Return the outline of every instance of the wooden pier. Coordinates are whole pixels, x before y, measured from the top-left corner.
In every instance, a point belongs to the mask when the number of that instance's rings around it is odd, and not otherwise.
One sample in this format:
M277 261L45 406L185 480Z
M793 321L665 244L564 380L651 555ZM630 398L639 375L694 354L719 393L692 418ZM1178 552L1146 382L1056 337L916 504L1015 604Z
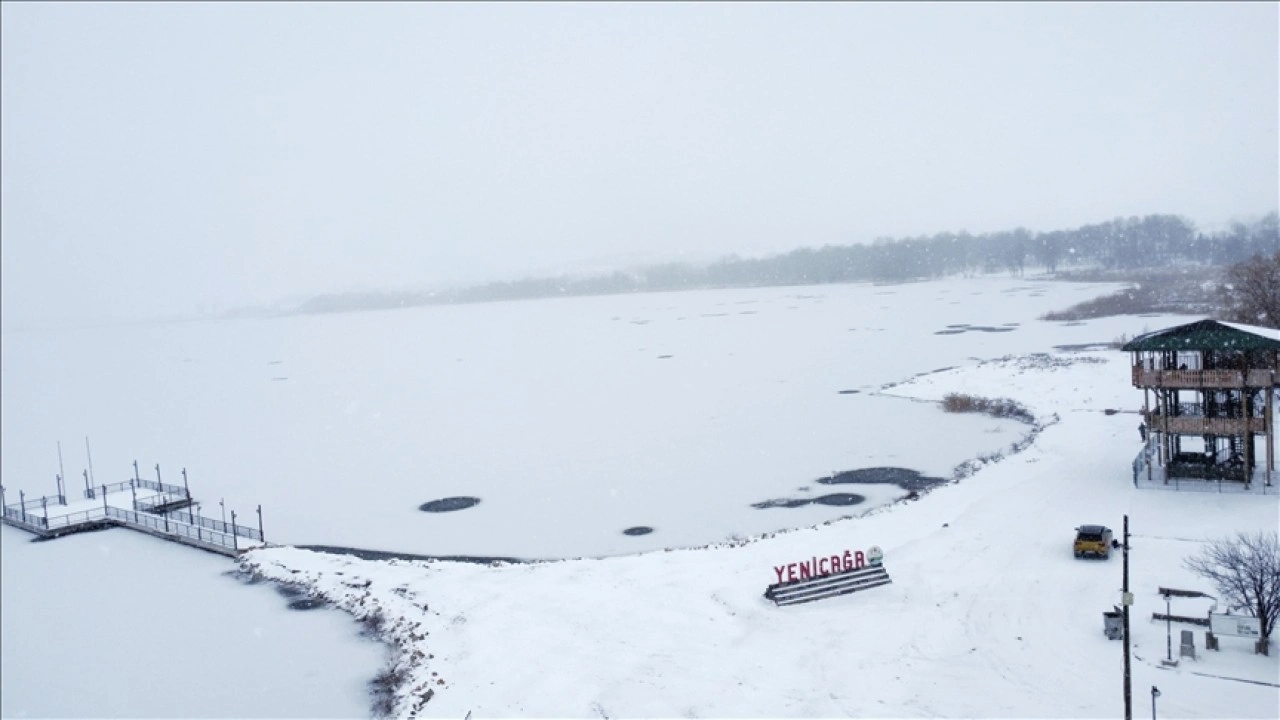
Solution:
M184 487L134 477L128 481L95 487L87 486L81 497L68 504L60 476L57 495L28 499L22 492L17 503L5 503L5 488L0 487L0 505L4 506L0 522L45 538L51 539L70 534L112 527L122 527L233 558L248 549L265 546L261 521L261 506L257 507L258 528L236 524L236 512L231 511L231 522L204 517L195 510L198 506L186 486L184 469Z

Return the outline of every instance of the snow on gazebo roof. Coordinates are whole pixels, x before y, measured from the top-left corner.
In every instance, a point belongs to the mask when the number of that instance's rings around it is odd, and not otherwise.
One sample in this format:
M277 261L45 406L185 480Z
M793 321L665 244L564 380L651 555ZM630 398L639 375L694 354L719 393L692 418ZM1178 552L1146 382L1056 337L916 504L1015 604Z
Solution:
M1207 319L1142 335L1125 344L1121 349L1125 351L1198 351L1221 350L1236 351L1259 350L1280 350L1280 331L1273 329Z

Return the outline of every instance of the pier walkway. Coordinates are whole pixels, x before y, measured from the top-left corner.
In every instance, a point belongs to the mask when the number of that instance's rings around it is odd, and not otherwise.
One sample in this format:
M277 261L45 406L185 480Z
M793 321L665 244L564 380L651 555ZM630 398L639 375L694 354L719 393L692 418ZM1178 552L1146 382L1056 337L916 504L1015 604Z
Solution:
M68 499L59 477L59 494L28 499L22 492L17 503L6 503L4 487L0 487L0 503L3 507L3 523L49 539L69 534L111 527L123 527L175 542L232 557L252 548L265 546L261 524L261 505L257 508L258 528L236 524L236 513L232 510L230 522L203 516L199 512L200 504L195 501L187 488L138 478L118 483L85 488L81 497Z

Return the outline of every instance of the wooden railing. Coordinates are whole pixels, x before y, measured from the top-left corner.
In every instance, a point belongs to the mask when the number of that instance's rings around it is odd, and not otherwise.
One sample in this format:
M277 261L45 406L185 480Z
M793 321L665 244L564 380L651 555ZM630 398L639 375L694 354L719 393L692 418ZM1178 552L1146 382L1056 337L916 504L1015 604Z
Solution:
M1145 421L1150 429L1178 434L1221 435L1242 435L1247 432L1260 433L1266 432L1266 422L1264 417L1240 417L1232 418L1195 416L1191 415L1166 416L1156 411L1147 411L1145 415Z
M1273 369L1225 370L1220 369L1202 370L1170 370L1152 369L1140 366L1132 366L1132 382L1135 387L1177 388L1181 389L1218 388L1226 389L1247 387L1252 388L1275 387L1280 386L1280 372Z
M15 503L7 503L4 507L11 508L15 508L21 511L33 512L49 505L58 506L67 504L64 496L53 495L55 496L45 496L25 499Z
M105 506L49 517L24 512L18 507L3 507L3 521L46 537L59 535L93 523L104 523L129 527L229 555L236 555L239 551L238 535L261 541L261 533L256 529L195 517L197 523L193 524L143 512L125 510L112 506Z
M164 493L175 494L187 494L185 488L156 481L151 481L144 478L137 478L132 481L137 488L141 488L153 490ZM127 486L128 482L123 484Z

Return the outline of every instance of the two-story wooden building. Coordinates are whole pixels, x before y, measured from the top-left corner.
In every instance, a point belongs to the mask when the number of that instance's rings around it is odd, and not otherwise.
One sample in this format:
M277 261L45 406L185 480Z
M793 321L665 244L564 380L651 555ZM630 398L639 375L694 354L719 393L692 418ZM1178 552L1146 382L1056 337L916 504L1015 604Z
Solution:
M1263 481L1270 486L1275 468L1275 393L1280 384L1280 331L1211 320L1205 320L1142 335L1121 347L1132 354L1132 383L1144 391L1143 434L1148 441L1149 457L1160 465L1165 482L1172 478L1203 479L1243 482L1248 487L1260 468Z

